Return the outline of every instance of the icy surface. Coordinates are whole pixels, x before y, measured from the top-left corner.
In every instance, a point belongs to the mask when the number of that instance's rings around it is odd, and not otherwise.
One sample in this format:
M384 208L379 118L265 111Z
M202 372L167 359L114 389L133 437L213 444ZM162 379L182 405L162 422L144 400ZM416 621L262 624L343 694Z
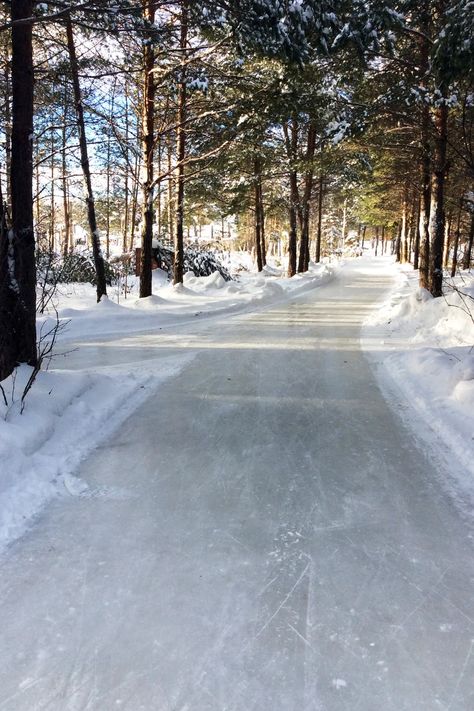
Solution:
M170 380L129 419L110 441L85 460L77 475L85 483L54 501L31 532L11 547L0 563L0 709L19 711L372 711L467 711L474 708L474 561L471 529L441 487L415 439L386 404L359 346L359 326L391 281L355 264L336 281L294 302L192 331L183 327L176 337L128 338L109 346L91 345L91 351L73 358L151 359L188 350L199 352L179 376Z
M271 277L247 273L238 282L226 283L218 272L200 279L186 273L184 285L172 287L158 269L153 272L154 288L161 293L144 299L130 298L119 304L106 297L97 305L95 288L89 284L61 285L55 296L61 327L51 363L44 363L25 399L21 397L34 369L24 364L0 384L0 461L5 464L0 470L0 550L24 533L34 518L57 493L74 487L74 480L66 478L75 471L79 462L112 433L166 378L177 374L192 356L191 348L181 346L175 331L200 331L199 322L264 308L316 287L330 280L338 270L337 265L311 264L308 272L292 279L284 277L279 270L273 269ZM47 314L40 317L38 325L39 334L52 333L57 318ZM139 283L133 277L135 290Z

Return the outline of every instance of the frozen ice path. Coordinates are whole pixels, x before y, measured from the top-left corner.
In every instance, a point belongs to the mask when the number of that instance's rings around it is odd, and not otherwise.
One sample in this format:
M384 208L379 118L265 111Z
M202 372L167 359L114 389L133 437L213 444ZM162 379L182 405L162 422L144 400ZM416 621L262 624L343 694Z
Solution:
M179 377L166 383L114 436L85 462L78 474L90 484L88 495L55 500L29 534L14 545L0 563L0 711L471 711L474 707L474 560L471 532L433 476L433 465L384 400L358 344L360 322L388 285L369 264L357 263L344 277L292 303L176 337L149 337L142 357L151 358L183 348L199 349L196 358ZM139 341L127 347L140 359ZM128 349L117 347L123 361Z

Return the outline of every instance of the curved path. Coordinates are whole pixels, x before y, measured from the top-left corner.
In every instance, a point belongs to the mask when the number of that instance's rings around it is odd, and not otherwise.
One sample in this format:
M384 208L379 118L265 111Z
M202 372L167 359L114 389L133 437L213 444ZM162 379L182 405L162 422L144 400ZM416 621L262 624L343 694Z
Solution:
M139 337L115 352L137 360L188 347L198 354L181 376L169 381L127 421L110 442L87 459L78 474L91 485L86 495L55 500L29 534L15 544L0 563L0 711L433 711L469 711L474 708L474 560L471 531L443 491L419 443L387 405L359 345L360 323L388 285L371 266L355 263L340 279L288 304L182 334L177 338L149 337L141 357Z

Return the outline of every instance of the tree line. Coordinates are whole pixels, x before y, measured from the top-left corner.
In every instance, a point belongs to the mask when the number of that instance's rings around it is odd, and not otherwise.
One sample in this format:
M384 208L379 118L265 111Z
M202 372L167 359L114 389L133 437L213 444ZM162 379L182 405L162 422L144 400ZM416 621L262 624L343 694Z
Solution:
M277 234L287 233L288 275L308 270L310 260L319 261L327 248L356 234L359 245L370 237L378 250L390 244L399 261L412 261L420 276L420 284L436 296L442 295L444 269L470 268L474 233L473 80L474 6L466 0L406 2L323 0L220 0L168 2L164 0L86 0L82 2L13 0L3 4L0 31L0 379L8 376L20 361L36 366L36 266L39 253L58 249L57 224L61 224L59 251L65 256L74 249L73 219L86 224L95 265L98 301L107 293L104 263L109 254L111 234L120 234L122 252L141 246L140 297L150 296L153 240L165 238L174 246L174 283L183 280L184 246L191 225L231 216L254 253L260 271Z

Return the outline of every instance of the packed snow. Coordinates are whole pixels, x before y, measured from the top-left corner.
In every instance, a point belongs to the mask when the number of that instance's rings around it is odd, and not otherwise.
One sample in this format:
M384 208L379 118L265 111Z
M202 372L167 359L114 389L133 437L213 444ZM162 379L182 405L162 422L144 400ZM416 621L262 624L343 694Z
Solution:
M387 274L394 278L394 287L386 301L371 314L364 327L362 341L376 363L381 384L389 400L399 404L414 429L425 435L427 451L449 460L450 489L461 498L468 494L474 507L474 275L464 271L454 279L445 278L445 297L434 299L427 290L418 287L418 274L411 266L396 265L391 258L379 258L380 275Z

